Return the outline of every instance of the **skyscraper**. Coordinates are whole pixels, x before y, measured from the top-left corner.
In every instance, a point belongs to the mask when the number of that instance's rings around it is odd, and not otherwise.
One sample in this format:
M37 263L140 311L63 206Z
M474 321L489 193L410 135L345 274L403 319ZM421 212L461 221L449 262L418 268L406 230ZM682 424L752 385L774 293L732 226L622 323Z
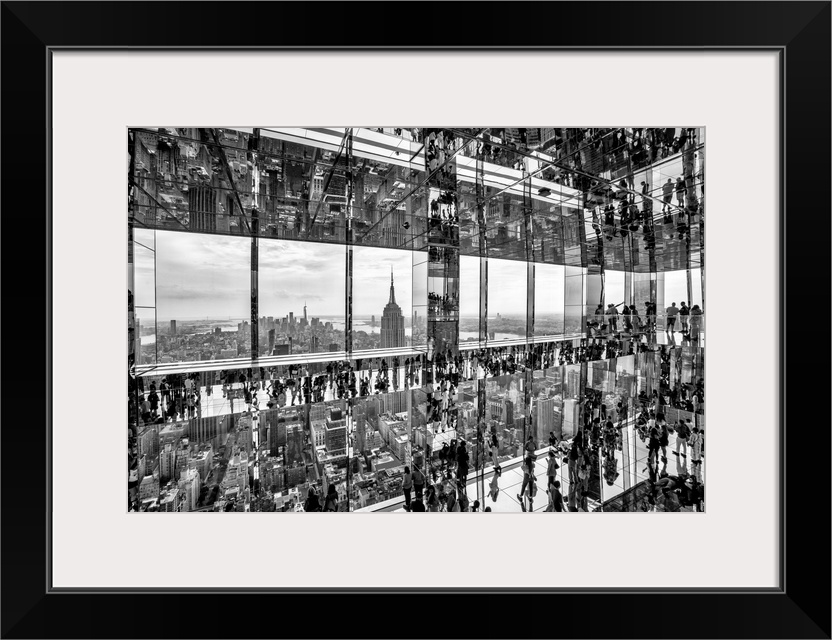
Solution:
M555 431L554 424L555 403L554 398L544 398L537 401L536 412L536 427L535 434L536 440L540 443L546 442L550 431Z
M185 477L181 478L178 485L179 492L185 494L185 503L183 506L185 511L192 511L197 508L200 492L201 485L199 473L194 469L189 469Z
M176 449L172 443L166 443L164 449L159 456L160 462L160 483L164 483L173 478L174 474L176 453Z
M158 454L160 450L160 446L159 435L156 427L152 426L148 426L143 429L139 435L138 439L139 455L148 454L148 460L153 460Z
M307 307L306 302L305 302L303 310L303 318L305 322L308 320L307 315Z
M396 303L392 268L391 275L390 295L389 300L383 312L381 323L380 348L392 348L405 346L404 320L400 306Z
M296 463L303 463L303 458L302 450L303 448L303 431L300 423L287 423L286 434L287 441L285 458L287 466Z
M217 208L215 191L211 186L199 185L192 183L189 187L188 193L189 215L189 229L193 231L217 231Z
M172 336L176 336L177 334L177 325L176 320L171 320L170 323L170 335Z
M346 455L346 421L342 416L340 409L336 408L331 408L325 424L325 443L328 455Z
M353 408L353 418L355 433L355 447L358 453L363 453L366 449L366 421L364 405L362 404L356 404Z

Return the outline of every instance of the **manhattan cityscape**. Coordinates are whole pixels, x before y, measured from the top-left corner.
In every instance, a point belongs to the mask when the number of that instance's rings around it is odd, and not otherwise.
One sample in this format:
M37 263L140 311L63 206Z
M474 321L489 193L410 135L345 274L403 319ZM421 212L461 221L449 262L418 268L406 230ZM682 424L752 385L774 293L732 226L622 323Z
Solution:
M128 212L128 512L141 513L289 512L293 513L486 512L527 513L704 511L704 271L702 265L704 205L704 130L700 128L396 128L179 128L131 128Z

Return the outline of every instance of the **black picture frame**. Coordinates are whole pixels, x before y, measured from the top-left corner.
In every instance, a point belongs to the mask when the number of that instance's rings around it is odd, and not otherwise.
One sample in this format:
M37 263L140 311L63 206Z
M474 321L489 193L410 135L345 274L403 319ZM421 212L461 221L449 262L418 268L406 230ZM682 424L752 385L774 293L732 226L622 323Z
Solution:
M829 320L830 209L822 194L830 194L830 2L331 3L165 2L163 19L170 24L188 24L188 29L166 28L140 19L162 5L140 2L2 2L3 151L2 158L2 300L7 310L3 324L2 397L2 621L2 638L57 637L210 637L304 635L308 637L415 637L447 634L459 637L685 637L830 638L830 460L805 453L830 451L830 431L822 401L807 394L802 372L811 372L810 390L825 395L830 387L823 349L810 349L819 338L806 327ZM781 65L781 266L780 345L744 345L778 352L781 370L781 587L773 590L719 590L665 592L588 590L564 592L410 592L300 593L182 591L173 602L169 592L112 591L58 592L50 588L48 471L54 453L49 446L52 412L67 410L49 403L51 294L48 270L51 241L50 149L49 145L51 52L64 48L106 50L126 47L208 49L216 48L505 49L618 49L777 50ZM461 27L451 30L414 28L428 11ZM752 469L735 486L740 501L744 492L757 490ZM221 23L247 25L235 30L217 28ZM30 463L43 450L43 468ZM775 308L769 300L758 311ZM751 424L729 425L751 431Z

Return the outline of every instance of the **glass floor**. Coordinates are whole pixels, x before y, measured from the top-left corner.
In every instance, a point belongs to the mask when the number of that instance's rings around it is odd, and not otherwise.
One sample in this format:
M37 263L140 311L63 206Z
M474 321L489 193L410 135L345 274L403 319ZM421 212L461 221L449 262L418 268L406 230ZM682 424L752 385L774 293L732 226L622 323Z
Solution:
M478 498L477 481L470 475L466 484L470 505L476 499L480 500L480 510L489 506L494 513L517 513L529 511L529 504L520 500L518 495L522 486L523 475L520 457L501 463L502 472L500 476L495 475L492 468L486 469L484 483L485 495ZM636 435L636 460L630 466L629 483L625 479L622 451L616 452L618 474L611 486L601 477L603 500L609 500L634 485L648 479L647 460L647 447ZM659 461L659 472L674 475L692 475L694 471L690 451L684 456L676 454L676 434L670 434L666 463ZM545 512L548 505L548 495L545 490L548 480L546 472L549 447L538 450L535 465L535 475L538 485L538 492L530 507L533 512ZM405 512L403 496L358 510L357 512ZM567 465L559 455L558 460L559 466L557 479L561 484L560 489L566 506L569 495L569 481ZM589 512L595 511L601 506L598 501L588 500ZM705 483L703 462L699 475L701 482ZM632 424L627 429L628 433L633 433ZM682 511L693 511L688 507Z

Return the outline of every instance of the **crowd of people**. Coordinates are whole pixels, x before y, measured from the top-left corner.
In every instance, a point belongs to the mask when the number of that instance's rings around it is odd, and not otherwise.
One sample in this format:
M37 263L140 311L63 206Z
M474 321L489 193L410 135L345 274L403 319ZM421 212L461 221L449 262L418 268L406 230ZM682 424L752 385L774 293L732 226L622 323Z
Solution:
M174 376L162 379L158 389L154 381L150 382L148 392L140 391L137 408L141 423L146 424L170 422L201 417L201 395L197 375L191 374L183 376ZM130 401L132 411L134 401L131 395Z
M618 315L611 306L606 310L598 306L595 323L603 322L600 330L591 326L591 337L576 344L573 340L555 341L544 343L437 352L430 361L424 353L401 359L397 356L370 362L340 360L328 362L316 373L310 365L294 364L261 370L259 378L255 379L249 370L220 371L216 373L165 376L157 388L155 381L130 399L143 422L174 421L201 417L203 400L199 386L209 398L216 383L221 386L222 394L236 410L258 408L265 401L267 409L367 396L418 387L422 384L435 383L433 392L452 399L461 381L515 374L530 369L537 370L631 355L637 346L639 352L655 351L661 354L663 366L659 395L660 404L698 411L703 403L703 390L671 382L670 362L671 345L637 343L607 331L608 326L617 329ZM686 315L684 302L679 314L683 334L695 341L699 336L701 313L695 304ZM629 314L621 314L625 331L632 330L652 331L655 320L653 314L646 314L643 324L633 308ZM443 408L432 407L432 415L447 413L447 398ZM447 428L447 419L440 418L443 428Z
M428 311L432 319L455 317L459 310L459 297L457 293L445 294L441 295L433 292L428 292Z
M656 336L658 315L655 302L644 302L644 317L640 315L636 304L628 305L621 303L615 305L610 302L605 309L601 303L596 307L593 316L587 318L587 338L604 337L621 337L622 333L630 337L644 337L652 341ZM683 301L678 308L675 302L665 309L665 333L671 335L676 332L676 320L679 319L683 343L700 341L703 327L703 311L697 303L690 307ZM618 311L620 305L622 310Z
M448 131L443 129L426 129L424 138L426 165L429 172L441 182L453 180L455 172L455 167L447 161L457 148L458 139Z
M454 440L444 443L439 453L440 465L438 469L432 465L428 476L423 472L419 464L414 464L412 470L410 466L405 466L402 486L404 497L404 509L409 512L456 512L475 511L479 510L479 501L470 504L467 492L467 478L470 468L470 458L465 439Z
M676 473L670 474L667 469L668 463L666 457L662 456L661 466L655 456L651 455L643 472L648 474L647 491L640 506L642 511L678 511L684 508L692 508L698 512L704 511L704 485L701 468L702 463L701 454L698 460L692 460L692 472L688 471L685 463L681 460L681 456L677 455L676 466ZM686 439L701 442L701 434L695 433ZM661 446L662 438L659 434L657 444L652 446ZM651 434L651 445L654 438ZM679 439L677 434L677 444Z
M430 214L429 218L430 224L430 229L452 226L458 226L459 222L459 217L456 210L454 193L451 191L442 191L438 198L430 200Z
M661 345L659 387L649 394L643 389L635 399L639 410L635 418L635 430L649 452L644 472L652 479L650 508L667 507L675 498L683 506L701 508L704 431L688 417L671 424L665 419L668 407L695 413L704 406L704 380L670 385L671 349ZM627 403L606 406L599 391L586 388L583 410L583 426L571 442L560 442L552 433L547 468L546 511L588 511L590 471L603 460L602 478L611 486L618 476L615 452L621 450L621 431L628 419ZM469 504L466 484L471 467L482 468L487 456L495 470L488 490L496 503L502 470L499 459L500 444L495 433L479 431L474 445L457 436L443 443L423 471L416 463L405 471L403 487L407 511L478 511L479 505ZM522 367L551 362L558 349L544 344L528 349L501 348L457 353L436 353L431 391L427 396L426 414L434 435L457 430L455 399L459 382L478 371L498 375L512 373ZM147 392L141 394L139 412L143 423L158 423L200 416L199 378L198 374L164 376L158 388L152 380ZM302 392L292 391L292 402L320 397L320 388L340 382L341 388L353 388L343 377L354 373L353 367L329 365L325 375L309 376L304 368L291 367L286 378L274 377L265 384L271 408L275 397L301 385ZM524 447L523 480L517 499L524 511L533 512L539 488L535 470L537 445L530 435ZM233 401L241 387L247 410L256 409L260 384L247 380L244 372L229 372L223 379L223 393ZM674 454L681 463L673 476L667 474L669 435L676 433ZM423 365L422 356L404 362L404 377L414 378ZM568 470L568 494L564 498L557 472L561 457ZM327 510L328 497L320 498L312 492L305 510ZM369 371L357 371L359 385L366 387ZM382 379L388 376L387 362L381 361L378 372ZM470 446L481 456L472 461ZM691 464L691 473L686 473L688 456Z
M564 128L557 137L552 152L558 160L571 162L581 168L594 169L599 173L603 171L618 168L627 161L633 169L641 168L678 153L690 143L697 144L697 128L632 128L629 132L621 128ZM593 153L600 162L593 158Z

